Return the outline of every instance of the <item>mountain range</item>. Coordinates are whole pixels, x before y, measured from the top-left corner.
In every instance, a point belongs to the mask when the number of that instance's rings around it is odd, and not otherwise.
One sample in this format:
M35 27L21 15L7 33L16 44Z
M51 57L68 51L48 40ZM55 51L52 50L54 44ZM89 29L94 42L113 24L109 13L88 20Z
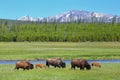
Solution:
M30 21L41 22L45 22L49 23L54 22L60 23L65 22L63 23L68 22L114 22L112 21L120 22L120 16L113 15L109 14L100 13L96 12L92 12L81 10L69 10L71 11L63 12L63 13L52 16L47 17L43 18L38 17L34 18L29 16L23 16L17 19L17 20L24 21Z

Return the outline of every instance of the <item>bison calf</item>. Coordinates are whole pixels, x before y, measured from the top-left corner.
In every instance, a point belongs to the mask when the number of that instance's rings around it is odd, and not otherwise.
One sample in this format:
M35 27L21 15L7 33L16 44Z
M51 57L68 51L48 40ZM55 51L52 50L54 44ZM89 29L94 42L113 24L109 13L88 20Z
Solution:
M43 64L35 64L35 67L38 68L38 67L42 68L46 68L47 67Z
M91 65L92 66L99 67L100 68L101 67L100 63L96 62L92 62Z

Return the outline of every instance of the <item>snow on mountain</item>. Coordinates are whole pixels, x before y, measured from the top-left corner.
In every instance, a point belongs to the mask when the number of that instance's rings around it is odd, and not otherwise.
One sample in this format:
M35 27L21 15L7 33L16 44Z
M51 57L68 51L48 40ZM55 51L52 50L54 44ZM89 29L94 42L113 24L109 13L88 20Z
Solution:
M31 22L32 21L38 21L38 22L42 21L43 18L35 17L37 18L32 18Z
M40 17L33 18L29 16L23 16L21 17L16 20L25 21L40 21L44 18L38 18Z
M32 21L45 22L49 22L47 23L52 22L79 22L77 21L88 22L96 21L103 22L112 22L113 18L115 18L117 19L115 20L120 22L120 17L118 16L115 17L114 15L104 14L102 13L92 12L81 10L72 10L65 12L57 15L44 18L38 18L40 17L33 18L29 16L24 16L17 19L17 20L28 21Z
M28 21L32 21L32 17L28 16L23 16L19 18L16 20Z

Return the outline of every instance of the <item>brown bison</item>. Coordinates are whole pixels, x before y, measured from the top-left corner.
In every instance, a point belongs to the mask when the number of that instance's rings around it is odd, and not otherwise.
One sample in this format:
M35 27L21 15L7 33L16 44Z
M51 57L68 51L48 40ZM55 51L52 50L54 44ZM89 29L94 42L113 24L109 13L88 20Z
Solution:
M71 69L74 68L75 69L77 67L81 69L82 70L84 70L85 67L88 71L89 70L91 69L91 67L88 63L87 60L83 59L73 59L71 62Z
M35 67L38 68L38 67L42 68L46 68L47 67L43 64L35 64Z
M35 68L33 67L35 66L28 61L20 61L16 62L16 65L14 70L18 69L17 70L20 68L23 68L21 69L26 70L27 68L27 70Z
M92 66L99 67L100 68L101 67L100 63L96 62L92 62L91 65Z
M50 65L55 67L56 68L57 67L62 68L60 67L65 68L66 66L65 62L61 61L63 60L59 58L50 58L52 59L47 59L46 62L46 66L49 67Z

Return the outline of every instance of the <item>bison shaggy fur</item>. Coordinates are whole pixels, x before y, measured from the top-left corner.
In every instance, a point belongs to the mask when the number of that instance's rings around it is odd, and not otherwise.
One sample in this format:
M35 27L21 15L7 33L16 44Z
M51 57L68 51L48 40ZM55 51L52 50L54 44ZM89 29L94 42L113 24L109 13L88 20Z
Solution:
M86 61L88 60L82 59L73 59L71 62L71 69L74 68L75 70L76 67L82 69L80 70L84 70L85 67L88 71L89 70L91 69L91 68L90 64Z
M35 66L28 61L18 61L17 63L16 61L15 68L14 70L18 69L17 70L20 68L24 70L27 70L35 68L33 67Z
M47 59L46 62L46 66L49 67L50 65L55 67L56 68L57 67L62 68L60 67L65 68L66 66L65 62L64 61L63 63L61 58L50 58L52 59Z

